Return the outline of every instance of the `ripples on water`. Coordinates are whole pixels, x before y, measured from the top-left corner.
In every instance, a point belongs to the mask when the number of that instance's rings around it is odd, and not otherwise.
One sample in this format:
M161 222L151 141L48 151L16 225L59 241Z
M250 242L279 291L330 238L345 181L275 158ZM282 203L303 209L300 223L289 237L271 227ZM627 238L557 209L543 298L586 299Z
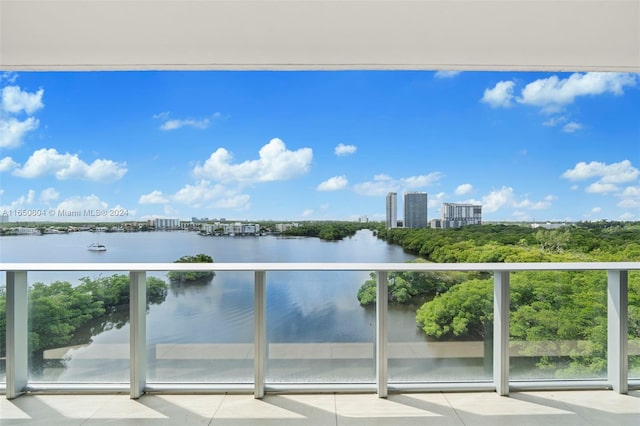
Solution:
M389 245L375 238L370 231L360 231L353 237L340 242L326 242L313 238L243 237L202 237L193 232L107 233L99 235L87 232L59 235L0 237L2 262L172 262L184 255L207 254L218 262L403 262L412 258L399 247ZM373 309L360 307L356 297L357 288L368 278L369 273L356 271L336 272L329 271L309 272L267 272L267 339L272 343L373 342L375 333L375 313ZM164 303L150 306L147 318L147 340L149 345L183 343L253 343L254 313L254 272L218 272L208 285L172 285ZM392 309L390 313L390 327L397 323L404 329L390 335L408 335L413 339L423 339L416 331L414 310ZM100 272L87 272L29 273L29 282L67 280L74 283L82 276L98 277ZM108 330L92 338L93 344L83 350L87 353L96 343L129 343L128 325L121 329ZM89 252L86 247L97 239L108 247L105 253ZM166 273L154 272L148 274L168 281ZM74 360L70 360L67 366L73 366ZM406 330L406 324L414 324Z

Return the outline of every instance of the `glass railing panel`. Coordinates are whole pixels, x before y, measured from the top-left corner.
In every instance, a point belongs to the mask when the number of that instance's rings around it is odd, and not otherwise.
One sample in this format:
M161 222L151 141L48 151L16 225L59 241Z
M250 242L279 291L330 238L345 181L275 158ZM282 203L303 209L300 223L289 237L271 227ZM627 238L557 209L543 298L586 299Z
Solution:
M120 383L129 381L129 272L76 272L29 273L28 307L29 311L28 327L29 382Z
M607 271L527 271L511 273L510 354L510 379L515 380L548 380L605 379L607 374Z
M640 380L640 271L630 271L628 277L628 285L629 289L628 300L628 313L629 317L628 326L628 348L629 354L628 359L629 371L628 375L631 380Z
M148 273L147 280L148 314L147 319L147 383L252 383L254 378L254 357L253 338L254 316L254 271L238 272L216 272L208 275L197 272L183 273Z
M483 381L492 379L493 279L491 273L469 272L389 272L388 375L391 383Z
M266 374L266 383L373 383L375 379L374 352L375 312L361 307L356 296L359 287L367 277L367 273L352 271L306 271L302 272L267 272L267 326L268 356Z
M0 387L4 387L6 383L6 314L6 285L3 283L0 287Z

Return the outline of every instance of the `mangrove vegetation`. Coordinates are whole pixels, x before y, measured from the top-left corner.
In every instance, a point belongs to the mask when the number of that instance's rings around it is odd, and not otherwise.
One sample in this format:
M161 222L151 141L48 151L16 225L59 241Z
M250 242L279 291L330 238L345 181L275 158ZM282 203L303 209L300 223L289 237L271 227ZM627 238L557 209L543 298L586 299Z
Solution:
M510 338L512 342L523 342L521 354L535 356L537 368L552 370L556 377L587 377L602 376L606 371L607 327L607 271L527 271L510 273ZM426 229L393 229L380 231L380 237L420 256L418 262L458 263L503 262L579 262L640 261L640 223L580 223L555 229L535 229L514 225L485 225L446 230ZM389 303L403 304L416 307L416 324L429 338L439 340L483 340L491 337L493 318L493 278L486 272L395 272L388 275ZM629 314L628 333L630 339L640 340L640 272L630 271L629 276ZM363 306L375 303L376 275L372 274L359 290L356 297ZM630 356L630 369L640 368L640 356ZM561 352L563 356L540 356L546 349L549 353Z

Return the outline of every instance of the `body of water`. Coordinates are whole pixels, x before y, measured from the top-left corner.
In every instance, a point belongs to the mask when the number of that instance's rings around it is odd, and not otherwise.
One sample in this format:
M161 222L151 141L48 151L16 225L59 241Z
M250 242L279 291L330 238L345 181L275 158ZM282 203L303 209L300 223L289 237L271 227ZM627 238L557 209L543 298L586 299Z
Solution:
M404 262L414 258L401 248L378 239L367 229L336 243L313 238L265 236L261 237L204 237L192 232L93 233L89 232L35 236L6 236L0 238L0 259L5 262L172 262L184 255L208 254L217 262ZM267 336L270 344L323 344L372 344L375 339L375 309L360 306L356 296L357 290L369 276L368 272L349 271L267 272ZM187 347L203 347L222 344L241 348L253 342L254 272L218 272L210 283L202 285L172 285L164 303L150 306L147 317L147 343L150 348L166 348L172 345ZM67 353L63 369L56 369L55 380L74 380L86 378L82 366L86 359L96 358L105 347L125 347L129 342L129 323L119 328L112 328L91 337L91 343ZM391 306L389 314L389 337L391 342L426 342L425 336L415 324L415 308ZM100 271L88 272L29 272L29 283L62 280L77 283L81 276L104 276ZM158 365L150 374L166 381L172 368L157 360L156 355L150 356L149 365ZM252 375L252 366L249 362L244 373L230 372L229 380ZM107 246L107 252L91 252L86 247L95 241ZM374 373L372 362L364 370L364 376L369 377ZM169 282L165 272L148 273ZM233 370L228 361L222 369ZM273 361L271 371L276 371L277 362Z

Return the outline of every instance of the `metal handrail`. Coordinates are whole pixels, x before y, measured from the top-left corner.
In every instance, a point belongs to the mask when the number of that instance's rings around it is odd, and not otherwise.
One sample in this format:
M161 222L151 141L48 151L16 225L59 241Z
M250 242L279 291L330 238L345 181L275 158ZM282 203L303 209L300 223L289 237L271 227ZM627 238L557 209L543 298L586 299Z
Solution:
M599 270L640 270L640 262L576 262L504 263L380 263L286 262L265 262L255 263L251 262L221 263L166 263L148 262L126 263L0 263L0 271L257 271L389 271L506 271L576 271Z
M406 388L396 383L389 387L387 370L388 358L388 339L387 330L388 310L386 301L388 272L401 271L429 272L434 271L484 271L494 273L493 383L458 383L451 386L443 385L441 390L480 387L493 389L501 395L509 395L509 310L510 272L529 271L606 271L608 283L607 291L608 305L607 321L608 327L608 380L596 383L597 387L606 386L620 393L626 393L629 387L628 368L628 272L640 270L640 262L497 263L295 263L289 262L233 263L0 263L0 271L6 271L7 351L6 398L14 398L29 390L60 391L61 386L56 384L37 389L28 381L27 351L28 319L27 299L28 271L128 271L130 276L130 374L129 390L132 398L137 398L147 391L183 392L187 391L246 391L246 385L234 389L216 384L191 388L186 385L169 386L146 384L146 273L161 271L241 271L254 272L254 396L261 399L268 390L282 391L287 389L287 384L274 385L265 383L265 370L267 359L266 318L266 296L267 272L278 271L375 271L377 275L376 334L375 350L376 380L375 386L363 384L350 388L338 385L332 386L331 391L375 390L380 397L386 397L389 389L402 390ZM550 388L578 388L594 386L594 383L572 383L546 381ZM433 389L433 384L409 384L410 389ZM108 391L114 386L96 384L92 391ZM86 391L85 386L66 386L67 390ZM295 391L295 384L290 388Z

